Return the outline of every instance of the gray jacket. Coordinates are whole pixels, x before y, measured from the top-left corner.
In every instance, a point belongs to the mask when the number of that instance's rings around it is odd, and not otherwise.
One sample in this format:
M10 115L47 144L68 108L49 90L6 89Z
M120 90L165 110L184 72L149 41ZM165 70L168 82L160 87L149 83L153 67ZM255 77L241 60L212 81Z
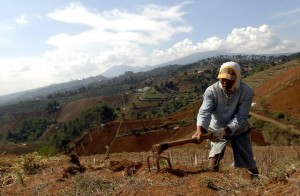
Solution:
M226 127L227 126L231 129L232 133L231 135L237 135L244 132L248 131L250 127L248 120L249 114L254 93L251 87L241 81L240 86L236 92L227 95L222 89L219 82L217 82L207 88L205 92L203 97L204 99L197 116L197 126L201 126L208 130L208 126L214 130Z

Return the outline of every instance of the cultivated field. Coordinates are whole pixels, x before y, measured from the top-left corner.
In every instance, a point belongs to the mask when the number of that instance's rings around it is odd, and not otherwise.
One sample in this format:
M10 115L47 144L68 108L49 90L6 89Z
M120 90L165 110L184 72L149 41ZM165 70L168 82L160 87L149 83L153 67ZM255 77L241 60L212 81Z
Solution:
M201 95L195 95L195 99L189 99L189 104L174 113L160 117L150 117L132 120L130 116L131 105L121 108L117 119L102 126L98 126L86 131L68 145L69 153L77 156L58 155L53 157L47 156L41 156L37 153L15 156L8 153L25 153L35 151L38 147L26 144L0 143L0 195L276 195L300 195L300 136L299 132L300 106L299 98L300 64L297 60L275 66L246 78L245 82L249 84L254 88L257 105L251 112L250 122L253 128L251 137L254 148L255 159L260 172L259 179L251 180L247 171L232 167L233 159L230 146L229 145L219 173L209 172L207 166L207 158L210 144L204 141L201 145L191 144L172 148L162 153L169 158L173 166L172 171L166 162L160 162L161 172L156 172L155 160L151 161L151 171L148 171L146 159L151 153L151 145L162 142L190 138L195 130L195 117L201 104ZM55 114L57 124L50 129L41 138L45 140L63 124L78 117L87 108L101 102L114 106L119 105L125 94L111 97L96 97L73 101L63 106L59 112ZM142 112L157 104L162 100L149 100L150 95L145 93L129 93L127 98L129 103L135 103L135 111ZM183 89L182 97L187 96L191 86L179 86L179 89ZM165 98L163 92L159 98Z
M125 195L243 195L300 195L300 147L254 147L255 158L260 171L259 179L250 179L250 174L246 171L242 169L236 169L232 167L232 153L230 148L228 148L224 159L221 163L221 167L220 172L216 173L207 171L207 159L208 149L201 150L190 146L182 148L169 149L162 154L170 158L173 168L171 171L165 161L160 162L161 169L158 173L154 160L151 159L149 172L146 160L150 152L130 153L115 153L108 155L102 155L82 156L77 161L75 156L71 158L65 155L52 157L43 157L36 154L29 154L21 156L2 155L0 161L0 195L7 195Z

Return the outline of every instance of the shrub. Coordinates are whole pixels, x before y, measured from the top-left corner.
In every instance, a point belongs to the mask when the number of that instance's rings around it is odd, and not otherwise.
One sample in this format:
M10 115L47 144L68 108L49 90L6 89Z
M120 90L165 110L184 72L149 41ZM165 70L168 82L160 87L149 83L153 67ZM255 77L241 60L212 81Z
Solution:
M36 174L44 168L44 164L40 162L40 161L36 155L32 154L29 154L22 157L21 165L21 169L24 173L24 174L28 175L32 175Z
M257 128L261 128L260 129L264 127L264 121L259 119L259 120L254 121L253 126Z
M271 168L271 170L269 174L269 177L274 180L278 180L281 181L286 179L287 171L287 165L283 164L276 164L278 165L273 165Z
M284 119L285 117L286 116L282 113L275 113L274 116L274 118L280 119Z
M47 156L51 157L57 155L58 151L57 153L57 149L52 146L45 146L41 148L40 148L38 152L38 155L43 156Z

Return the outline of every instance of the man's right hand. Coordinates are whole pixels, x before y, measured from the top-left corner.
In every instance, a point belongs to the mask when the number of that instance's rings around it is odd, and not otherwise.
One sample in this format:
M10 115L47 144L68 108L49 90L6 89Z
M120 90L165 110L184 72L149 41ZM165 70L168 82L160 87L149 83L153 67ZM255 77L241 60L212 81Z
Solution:
M193 134L192 138L197 138L198 142L200 143L204 140L202 139L201 138L202 133L201 132L196 130L197 131Z
M208 134L212 134L208 132L210 131L207 131L204 127L200 126L197 126L196 132L193 134L192 138L197 138L199 143L201 143L205 137L203 137L204 135L207 136Z

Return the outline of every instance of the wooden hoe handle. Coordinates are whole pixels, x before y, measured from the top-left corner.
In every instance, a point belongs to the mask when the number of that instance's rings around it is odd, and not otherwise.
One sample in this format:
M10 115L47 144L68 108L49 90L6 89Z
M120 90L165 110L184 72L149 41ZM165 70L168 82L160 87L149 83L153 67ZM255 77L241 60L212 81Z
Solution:
M160 154L165 150L166 150L171 147L183 145L189 143L199 143L199 140L196 138L189 138L191 139L186 139L174 141L166 142L158 144L154 144L152 147L153 154L154 153ZM206 137L202 137L202 139L207 139L211 137L208 136Z

